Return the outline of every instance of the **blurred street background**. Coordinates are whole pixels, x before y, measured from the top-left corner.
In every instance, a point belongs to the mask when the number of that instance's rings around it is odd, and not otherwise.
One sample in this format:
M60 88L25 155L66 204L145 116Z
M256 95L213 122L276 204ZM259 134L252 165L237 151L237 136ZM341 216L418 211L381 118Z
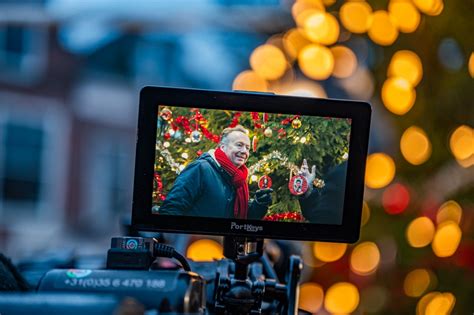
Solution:
M0 0L0 251L17 263L33 258L66 256L83 257L105 257L112 236L123 234L122 224L130 217L139 90L145 85L154 85L225 90L251 90L312 97L362 100L370 102L373 110L361 238L357 244L282 242L269 244L274 259L289 252L302 254L305 264L301 287L300 308L316 314L471 314L474 310L471 300L474 293L474 74L474 1L467 0L253 0L98 1L46 0L17 1ZM170 240L181 240L181 247L195 261L222 257L221 239L201 237L184 238L171 235Z

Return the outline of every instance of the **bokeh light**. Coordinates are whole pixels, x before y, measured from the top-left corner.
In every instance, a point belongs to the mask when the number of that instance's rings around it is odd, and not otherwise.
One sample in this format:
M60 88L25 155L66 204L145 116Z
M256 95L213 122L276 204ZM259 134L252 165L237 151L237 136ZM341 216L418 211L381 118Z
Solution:
M308 282L309 283L304 283L300 285L300 289L298 307L299 308L311 313L315 313L320 310L324 300L324 293L322 287L316 283L312 283Z
M366 201L364 201L363 204L362 211L361 226L365 226L368 222L370 218L370 209Z
M251 70L247 70L240 73L234 80L232 88L234 90L250 91L254 91L267 92L268 90L268 84L266 80L261 77L255 72Z
M401 77L405 79L410 82L412 86L417 86L421 80L423 75L423 69L422 65L421 60L417 54L411 51L407 50L400 50L393 55L388 68L388 77Z
M407 296L414 297L420 297L430 286L432 275L427 269L421 269L417 269L413 270L409 273L407 275L404 280L404 291Z
M339 13L341 22L346 29L353 33L360 34L367 32L370 26L371 21L372 9L368 3L364 1L355 1L351 2L346 2L342 5Z
M435 16L441 14L442 11L444 7L444 4L442 0L413 0L414 4L416 5L419 10L428 15Z
M334 314L347 314L353 312L357 307L359 303L360 299L359 292L356 286L350 283L346 282L340 282L331 286L326 292L324 300L324 306L326 310Z
M373 13L372 18L372 22L368 30L368 34L372 41L380 45L385 46L390 45L394 43L398 36L398 30L387 11L380 10Z
M399 183L395 183L397 184L393 184L386 188L382 196L382 204L386 212L393 215L402 213L407 207L410 201L410 194L407 188L403 185Z
M392 181L395 175L396 170L394 161L391 157L383 153L375 153L369 155L367 159L366 171L365 178L365 182L368 187L376 189L385 187Z
M403 115L407 113L413 106L415 102L416 98L416 93L414 89L410 83L406 79L399 77L390 78L385 81L382 88L382 99L385 106L388 110L395 114L399 115Z
M304 26L304 21L306 17L315 12L320 11L325 12L325 7L321 0L297 0L292 6L291 10L293 18L299 27Z
M298 56L301 50L311 42L302 34L302 32L298 29L293 28L286 32L283 38L283 46L287 55L292 59L290 60L295 60Z
M223 253L223 249L221 245L217 242L213 240L207 239L202 239L196 241L189 245L187 251L186 256L191 259L195 261L211 261L216 259L220 259L224 258Z
M368 275L373 273L377 268L380 262L380 252L376 244L372 242L364 242L357 245L353 250L351 254L350 261L350 267L353 272L359 275Z
M441 293L434 291L436 292L431 292L426 294L418 301L416 309L416 314L419 315L425 315L426 313L426 308L430 301L435 297Z
M460 228L456 222L452 221L447 221L438 225L432 244L432 249L436 256L441 257L448 257L453 255L456 251L459 245L462 236L462 232Z
M317 12L317 11L312 14L305 19L304 24L304 28L306 36L313 42L318 43L325 45L329 45L334 44L337 40L339 36L339 25L336 18L332 15L328 13L324 12Z
M327 95L323 87L318 83L313 81L307 80L300 80L284 88L280 92L281 94L288 95L306 97L327 98Z
M284 74L287 67L287 62L283 52L278 48L272 45L266 44L258 47L253 51L250 57L250 64L252 69L260 76L265 79L270 80L275 80L279 78Z
M343 87L346 92L352 97L356 99L366 100L370 100L373 95L374 91L374 78L370 70L365 67L357 67L357 68L354 74L347 78L338 80L338 84Z
M444 222L449 221L453 221L457 223L458 224L460 224L461 219L462 215L462 209L460 205L455 201L453 200L449 200L441 205L437 212L436 219L436 221L438 225Z
M328 78L331 74L333 70L334 66L334 58L329 48L318 44L310 44L303 49L300 54L298 58L300 68L305 75L310 78L316 80L324 80Z
M315 242L313 246L313 252L315 257L320 260L324 262L332 262L337 260L341 258L345 253L347 248L347 244L343 243L318 242Z
M432 150L431 147L431 143L426 134L422 129L416 126L412 126L405 130L401 138L400 143L400 149L403 156L408 162L414 165L419 165L427 161L431 155Z
M451 134L450 141L450 148L452 153L457 160L466 160L470 158L474 153L474 132L471 127L465 125L461 125Z
M449 292L444 293L436 292L430 292L421 298L418 303L416 311L417 315L446 315L450 314L455 304L455 298L453 294Z
M411 0L390 0L388 10L390 15L393 19L396 25L401 32L408 33L414 32L418 27L420 23L421 16L418 10Z
M474 52L471 52L471 54L469 58L468 65L469 75L470 73L471 78L474 78Z
M425 247L431 243L434 237L435 233L435 227L431 219L424 217L419 217L413 220L408 226L406 230L406 237L408 242L412 247L417 248Z
M338 45L330 48L335 60L334 67L332 75L337 78L346 78L351 76L355 72L358 62L355 54L350 48L340 45Z

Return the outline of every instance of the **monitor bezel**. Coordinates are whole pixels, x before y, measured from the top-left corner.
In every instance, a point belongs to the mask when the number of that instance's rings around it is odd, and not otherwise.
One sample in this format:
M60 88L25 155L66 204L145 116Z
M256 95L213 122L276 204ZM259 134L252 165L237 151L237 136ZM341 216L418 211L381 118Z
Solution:
M195 234L224 235L279 239L353 243L359 239L364 186L364 180L371 112L371 106L367 102L333 99L322 99L237 91L232 92L147 86L141 90L140 95L132 211L132 228L137 231L153 231ZM152 196L158 109L159 105L176 106L194 108L223 109L241 111L291 114L343 118L352 119L343 216L342 225L290 222L277 222L260 220L161 215L152 214ZM247 224L263 227L261 231L230 230L232 221L238 225Z

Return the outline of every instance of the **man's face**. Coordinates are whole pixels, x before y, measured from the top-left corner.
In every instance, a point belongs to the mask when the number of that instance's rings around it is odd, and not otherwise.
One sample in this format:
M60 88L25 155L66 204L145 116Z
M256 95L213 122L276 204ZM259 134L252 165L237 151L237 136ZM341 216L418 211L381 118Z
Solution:
M245 134L241 132L237 131L232 131L227 137L226 143L221 144L220 148L232 162L236 167L242 166L247 160L249 156L250 144L249 137Z

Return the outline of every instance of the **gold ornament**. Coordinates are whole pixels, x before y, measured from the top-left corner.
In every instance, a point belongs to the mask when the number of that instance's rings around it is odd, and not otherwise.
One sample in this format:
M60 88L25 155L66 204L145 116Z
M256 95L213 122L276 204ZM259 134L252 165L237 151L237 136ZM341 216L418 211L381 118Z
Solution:
M297 118L292 121L292 126L294 129L298 129L300 128L302 124L300 119Z
M267 137L271 137L273 133L272 129L269 127L267 127L264 131L264 135Z

